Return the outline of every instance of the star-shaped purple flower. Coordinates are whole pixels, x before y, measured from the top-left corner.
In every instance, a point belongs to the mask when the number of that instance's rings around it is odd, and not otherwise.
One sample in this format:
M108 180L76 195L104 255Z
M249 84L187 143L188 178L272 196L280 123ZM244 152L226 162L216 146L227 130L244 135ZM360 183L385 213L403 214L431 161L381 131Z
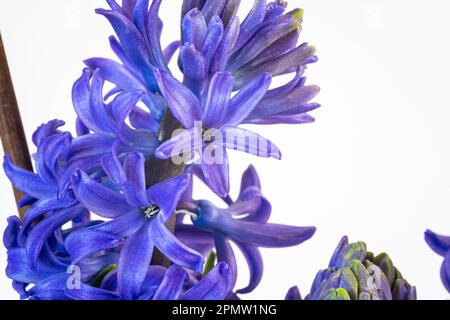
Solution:
M241 151L261 157L271 157L281 160L281 154L279 150L272 142L253 132L238 127L258 103L267 91L271 81L271 77L268 73L262 75L242 88L235 96L231 97L234 84L234 79L230 73L218 72L213 76L206 95L200 100L185 86L179 82L171 75L164 71L157 71L156 76L161 90L173 114L177 119L187 130L177 135L157 148L155 155L160 158L165 159L189 152L200 153L200 165L208 185L220 196L226 196L229 191L229 175L228 160L226 149L232 149Z
M181 224L177 226L176 233L178 237L197 250L206 254L216 247L218 261L224 261L229 265L233 276L232 286L233 288L237 277L237 268L235 256L230 242L235 243L245 257L250 270L250 280L248 286L235 292L243 294L253 291L259 283L263 274L263 261L258 247L275 248L288 247L298 245L312 237L316 229L312 227L298 227L268 223L271 212L271 206L268 200L262 195L259 178L255 169L251 165L243 174L240 193L237 201L233 201L228 197L224 200L230 205L226 209L218 208L207 200L193 201L195 209L191 209L193 225ZM184 200L190 198L186 196Z
M201 273L205 259L199 254L185 245L166 229L165 224L171 217L189 182L188 175L181 175L145 189L145 159L141 153L130 153L124 158L123 168L117 155L107 156L102 159L104 169L120 189L114 190L91 178L83 172L79 172L74 178L74 186L76 197L86 208L102 217L113 219L94 226L82 229L70 235L66 240L65 244L74 262L106 249L121 247L121 253L118 268L118 285L124 298L129 299L135 299L139 293L150 263L155 246L167 257L173 262L181 266L192 269Z

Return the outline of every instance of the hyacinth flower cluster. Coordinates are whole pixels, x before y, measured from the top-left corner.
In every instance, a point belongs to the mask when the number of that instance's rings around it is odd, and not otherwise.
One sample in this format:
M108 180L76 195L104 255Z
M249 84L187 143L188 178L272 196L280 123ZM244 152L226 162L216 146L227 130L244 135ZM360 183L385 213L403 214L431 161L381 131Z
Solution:
M160 40L164 25L158 15L162 0L123 0L121 4L108 0L109 9L97 9L97 13L108 19L116 35L110 37L110 45L120 62L104 58L92 58L85 61L86 67L72 89L72 100L76 115L76 135L63 130L64 121L53 120L39 127L32 137L35 145L35 172L19 169L6 154L3 167L12 184L26 195L17 205L28 208L23 220L10 216L3 238L8 258L6 273L22 299L233 299L255 290L263 275L263 261L259 247L274 248L295 246L311 238L316 228L281 225L269 222L272 209L269 201L262 193L258 175L252 166L244 173L239 197L234 201L230 196L229 165L226 150L237 150L254 156L281 159L281 153L277 146L264 137L240 127L244 124L301 124L315 121L308 113L320 106L312 101L319 91L318 87L306 84L304 73L309 64L316 62L315 49L306 43L298 45L303 13L299 10L287 11L285 1L255 0L252 9L241 22L237 14L240 1L212 0L182 2L181 36L163 50ZM227 208L217 207L205 199L192 199L193 178L201 180L226 203ZM251 274L249 284L244 288L235 288L239 271L231 243L235 243L246 259ZM292 79L279 87L272 83L273 77L290 74ZM173 58L184 76L177 80L169 66ZM164 257L162 264L155 263L157 255Z
M407 280L403 278L400 272L394 265L391 259L385 252L375 256L372 252L368 251L365 242L348 243L348 239L345 235L339 243L329 263L328 268L318 272L314 280L309 294L305 296L305 300L417 300L416 288L410 285ZM292 287L288 292L286 296L286 300L302 300L298 287Z
M95 10L110 22L115 34L108 40L119 61L97 57L85 60L86 67L73 85L72 102L77 116L75 134L63 130L64 121L52 120L40 126L33 135L35 172L19 169L6 154L3 169L13 185L26 195L18 202L18 207L28 207L24 218L10 217L2 240L8 252L6 272L21 299L45 300L56 299L92 300L165 300L240 299L257 288L263 278L264 264L260 248L279 248L299 245L313 236L316 228L271 223L272 207L262 188L262 183L255 168L251 166L243 173L239 194L235 199L230 196L230 167L227 152L235 150L259 157L281 159L281 150L267 138L246 129L241 125L302 124L315 122L309 113L321 106L312 101L319 91L318 86L306 84L305 72L308 66L317 61L314 47L299 41L303 18L302 9L287 10L286 1L254 0L253 7L241 21L238 15L240 0L183 0L181 9L180 36L163 49L160 39L164 24L158 15L163 0L106 0L110 8ZM332 257L327 269L319 271L305 300L416 300L416 288L406 281L387 254L372 255L363 242L351 243L344 236ZM440 275L445 286L450 292L450 238L427 231L424 237L432 249L444 258ZM199 182L210 188L224 205L216 205L208 199L196 199L193 195L194 185ZM249 282L242 288L236 285L241 270L236 261L236 250L242 254L249 270ZM286 300L302 300L299 289L293 286L286 295ZM280 85L273 79L283 74L291 79ZM182 71L179 79L169 64Z

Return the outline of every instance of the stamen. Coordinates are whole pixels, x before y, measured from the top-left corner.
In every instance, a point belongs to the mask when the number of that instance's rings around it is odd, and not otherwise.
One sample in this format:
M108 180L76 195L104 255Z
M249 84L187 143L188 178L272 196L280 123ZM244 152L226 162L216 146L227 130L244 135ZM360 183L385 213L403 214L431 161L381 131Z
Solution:
M196 218L198 217L196 213L183 209L180 209L176 211L176 214L183 214L193 217L191 218Z
M210 143L214 141L215 139L214 134L215 130L214 129L202 128L202 138L205 143Z
M151 206L144 211L146 218L152 218L158 214L160 213L160 208L156 206Z

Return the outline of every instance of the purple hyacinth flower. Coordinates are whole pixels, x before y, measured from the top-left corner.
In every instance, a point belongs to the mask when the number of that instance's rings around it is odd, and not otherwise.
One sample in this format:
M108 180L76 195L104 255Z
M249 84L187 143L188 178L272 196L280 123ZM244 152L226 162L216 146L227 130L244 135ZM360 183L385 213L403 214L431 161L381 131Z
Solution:
M182 35L182 44L179 63L185 77L184 82L193 92L197 94L217 71L226 71L232 73L235 78L234 90L238 90L250 81L264 73L269 73L274 76L290 73L297 73L289 83L269 91L244 122L246 123L263 124L275 124L279 123L296 124L307 123L315 121L307 113L319 107L319 104L309 102L319 93L319 88L315 86L305 85L306 79L303 75L307 65L316 61L315 48L305 43L297 47L304 12L300 8L284 14L286 3L277 1L266 5L266 0L255 0L253 8L241 24L235 14L238 1L207 1L185 1L183 6ZM224 6L230 9L221 11ZM233 11L232 17L227 15Z
M305 43L296 48L301 28L301 24L303 17L303 10L299 9L283 14L285 10L285 5L273 3L267 5L265 0L255 0L253 8L241 24L236 16L237 9L239 2L222 0L218 1L208 0L203 4L185 3L182 10L182 39L183 45L192 44L197 52L201 53L206 59L206 70L212 75L218 71L229 71L236 77L235 89L239 88L262 73L268 72L274 76L295 72L299 67L318 61L314 55L315 48ZM224 6L228 7L226 11L221 10Z
M301 67L298 70L294 79L285 85L268 91L266 95L244 121L244 123L255 124L301 124L314 122L314 118L307 113L320 107L320 104L310 101L320 92L320 87L313 85L305 85L306 79L303 75L305 68Z
M435 233L428 229L425 233L425 240L432 250L443 257L444 260L441 266L440 273L441 280L447 291L450 292L450 237L441 235Z
M259 251L258 247L277 248L295 246L311 238L315 232L315 227L297 227L268 223L271 211L271 206L267 199L262 195L258 175L252 166L247 169L242 178L240 195L236 201L227 200L229 206L225 209L218 208L206 200L194 201L197 208L193 213L192 221L194 225L178 224L176 231L176 235L192 247L204 252L210 251L214 246L217 251L218 260L228 263L232 271L233 277L233 288L237 277L237 267L235 257L230 242L236 244L246 259L250 270L250 280L248 286L237 291L237 293L248 293L254 290L260 282L263 272L263 264L262 257Z
M22 223L18 217L13 216L8 219L8 225L3 236L3 243L7 250L7 256L8 260L6 270L6 274L13 282L13 286L20 295L21 299L42 300L65 300L70 298L64 293L69 283L78 286L73 281L87 282L91 282L101 270L110 265L117 263L118 257L118 253L105 253L93 259L84 259L75 264L72 263L67 255L64 251L63 240L66 235L72 231L72 229L62 231L60 230L50 237L38 258L35 269L30 269L27 256L26 249L21 243L19 236L23 227ZM75 275L72 281L71 276Z
M96 181L83 172L79 172L74 178L74 189L77 198L86 208L104 218L112 218L112 220L74 232L66 240L65 244L74 262L103 250L122 246L118 269L118 284L124 298L129 299L135 299L138 295L146 274L152 255L155 246L167 257L176 264L198 272L202 271L204 260L202 256L185 245L166 229L165 224L171 217L179 200L187 187L188 175L181 175L145 189L145 159L141 153L130 153L124 158L122 166L116 154L102 158L103 167L113 182L119 186L121 190L114 190Z
M205 276L199 281L192 285L186 285L187 275L186 271L176 265L173 265L167 269L160 266L149 266L146 273L139 292L136 296L135 300L223 300L227 295L230 289L231 283L231 274L228 266L224 263L219 263ZM85 283L83 283L79 289L66 289L65 294L72 299L77 300L109 300L128 299L118 284L119 278L117 269L106 275L98 288Z
M123 64L103 58L94 58L84 61L92 69L100 69L106 79L116 85L110 94L126 90L139 90L146 93L142 99L150 111L150 115L137 109L138 115L145 116L147 126L156 131L166 109L164 102L159 94L160 90L154 72L154 67L169 72L167 63L180 46L179 66L184 75L184 84L199 98L215 73L224 71L232 73L236 80L233 90L237 90L264 73L269 73L273 76L296 72L294 79L287 84L268 92L245 121L246 123L267 124L287 123L292 124L310 123L315 120L306 113L318 108L319 104L310 102L319 92L318 86L305 86L305 79L302 75L307 65L317 61L314 48L306 43L296 46L300 34L303 11L298 9L285 13L286 2L277 1L267 4L265 0L256 0L253 7L241 24L236 15L240 2L235 0L184 1L182 10L181 41L172 42L165 50L161 49L159 37L163 26L157 15L162 1L153 1L149 8L149 0L125 1L121 7L113 0L108 1L112 10L97 9L97 13L104 15L111 23L119 39L111 37L111 47ZM277 108L272 107L275 100Z
M160 145L155 152L156 157L164 159L177 157L181 154L192 153L196 154L200 153L200 167L209 186L220 196L226 196L229 191L229 175L228 160L226 149L232 149L241 151L261 157L272 157L281 160L281 154L279 150L273 143L257 134L238 127L265 94L271 82L271 78L269 74L262 75L242 88L235 96L231 97L234 80L231 74L222 72L216 73L210 83L207 94L201 102L192 92L168 73L163 71L157 71L156 76L161 90L173 114L182 125L188 129Z
M151 116L148 120L152 121L153 127L161 120L165 110L164 104L159 95L154 94L159 92L152 68L156 67L168 71L167 64L179 45L179 41L172 42L165 50L161 50L160 37L162 30L162 21L157 17L162 0L154 0L149 7L149 0L124 1L120 7L115 0L107 0L112 10L97 9L96 12L106 17L112 25L117 37L110 37L111 48L123 64L104 58L92 58L85 61L86 65L92 69L100 69L107 80L116 86L112 92L131 90L140 90L147 94L142 98L150 112Z
M69 132L63 132L57 129L65 123L56 119L39 127L33 135L33 141L37 147L36 158L36 173L25 170L14 165L8 156L5 156L3 166L6 174L14 186L27 195L19 202L19 206L31 205L23 220L23 224L18 235L19 243L26 248L28 265L32 269L36 269L40 253L47 240L58 228L67 223L81 218L87 214L86 210L81 206L71 192L67 193L64 197L58 197L58 185L61 177L66 169L66 165L63 159L73 140ZM44 218L39 224L32 228L33 224L38 220Z
M136 105L142 98L144 93L138 90L132 90L121 92L110 103L105 103L103 96L104 79L103 72L99 70L93 72L89 69L84 69L80 78L75 82L72 92L72 97L75 110L78 116L78 124L86 128L87 133L75 139L65 154L68 167L61 178L59 185L61 196L69 188L72 175L75 170L81 169L90 174L101 169L100 157L111 154L114 143L119 154L130 152L141 152L147 157L153 155L154 151L159 144L158 139L151 129L137 126L131 127L126 123L127 119L135 118L139 116Z

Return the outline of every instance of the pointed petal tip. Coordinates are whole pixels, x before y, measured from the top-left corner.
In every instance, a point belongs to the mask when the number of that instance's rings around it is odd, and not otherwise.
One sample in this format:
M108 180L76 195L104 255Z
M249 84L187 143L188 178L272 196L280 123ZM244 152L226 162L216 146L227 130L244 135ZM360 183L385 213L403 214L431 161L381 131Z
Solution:
M427 229L424 234L425 241L433 251L442 256L445 256L450 249L450 237L441 235L436 233L429 229Z
M202 15L201 11L196 7L187 12L185 16L184 15L183 19L195 17L199 15Z
M98 8L93 11L97 14L104 15L106 15L112 13L113 13L113 11L101 8Z
M310 235L310 238L316 233L317 229L316 227L312 226L308 227L306 227Z
M230 272L230 268L226 262L219 262L217 265L218 270L221 275L224 276L228 275Z

